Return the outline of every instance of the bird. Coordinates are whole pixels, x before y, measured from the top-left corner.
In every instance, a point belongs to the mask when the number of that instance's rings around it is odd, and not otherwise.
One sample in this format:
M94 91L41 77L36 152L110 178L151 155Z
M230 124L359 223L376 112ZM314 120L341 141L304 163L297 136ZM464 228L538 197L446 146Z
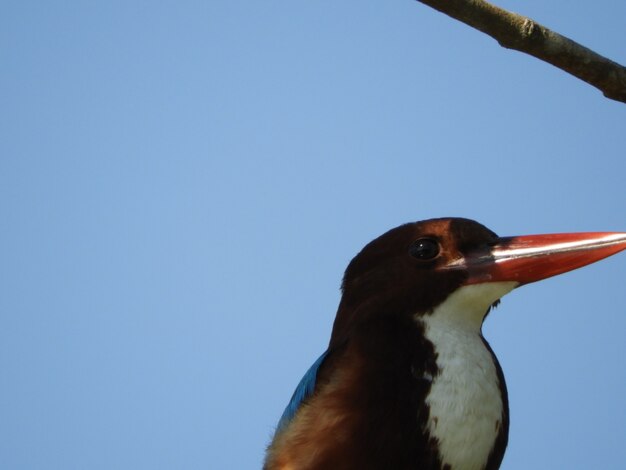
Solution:
M504 375L496 357L481 331L484 318L505 294L520 286L582 267L626 249L626 232L596 232L500 237L478 222L463 218L437 218L397 226L367 244L348 264L341 285L342 294L327 349L305 373L279 421L266 452L263 470L380 470L495 470L500 467L508 441L509 407Z

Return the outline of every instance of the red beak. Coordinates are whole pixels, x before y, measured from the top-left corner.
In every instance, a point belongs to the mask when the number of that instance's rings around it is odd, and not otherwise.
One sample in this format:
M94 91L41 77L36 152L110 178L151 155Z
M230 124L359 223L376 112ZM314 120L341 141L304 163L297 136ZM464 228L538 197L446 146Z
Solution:
M469 254L464 262L470 274L467 284L474 284L488 282L515 281L521 285L537 281L573 270L598 261L626 249L626 233L612 232L556 234L519 236L499 238L496 243L486 249Z

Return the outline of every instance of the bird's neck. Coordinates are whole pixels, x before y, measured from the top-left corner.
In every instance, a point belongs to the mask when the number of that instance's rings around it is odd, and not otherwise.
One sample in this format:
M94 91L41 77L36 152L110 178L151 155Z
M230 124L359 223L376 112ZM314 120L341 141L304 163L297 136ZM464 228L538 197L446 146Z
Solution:
M367 312L361 310L357 316L365 320L354 325L343 341L331 347L326 363L320 368L316 393L294 418L286 432L279 433L274 444L275 461L283 463L267 468L384 468L438 470L495 470L502 457L492 459L493 449L506 440L508 425L506 395L499 367L480 333L480 325L489 305L512 286L492 287L482 293L471 288L458 298L453 295L431 312L424 314L408 315L403 311L373 309Z
M483 470L492 466L497 469L506 443L508 428L508 407L504 379L496 359L481 334L482 321L491 303L515 287L513 283L499 284L494 283L463 287L454 293L431 313L417 317L416 321L423 325L425 338L433 345L438 372L433 378L430 390L426 398L426 403L429 409L429 416L426 424L429 435L437 440L442 463L454 470Z
M491 305L518 285L516 282L498 282L469 285L461 287L451 294L430 313L421 317L429 320L432 324L446 330L462 330L480 335L483 321Z

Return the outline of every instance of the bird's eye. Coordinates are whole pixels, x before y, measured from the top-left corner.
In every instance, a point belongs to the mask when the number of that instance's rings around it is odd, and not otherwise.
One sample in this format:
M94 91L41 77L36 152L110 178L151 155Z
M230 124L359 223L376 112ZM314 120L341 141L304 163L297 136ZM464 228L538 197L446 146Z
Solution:
M410 245L409 250L409 254L413 257L419 260L430 260L434 258L439 254L440 250L439 245L437 241L429 238L423 238L417 240Z

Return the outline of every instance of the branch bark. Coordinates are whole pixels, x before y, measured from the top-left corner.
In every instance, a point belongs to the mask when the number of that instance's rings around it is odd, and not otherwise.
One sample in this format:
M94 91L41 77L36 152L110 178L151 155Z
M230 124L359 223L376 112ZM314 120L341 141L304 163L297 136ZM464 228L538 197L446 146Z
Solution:
M497 40L501 46L529 54L553 65L596 87L608 98L626 103L626 68L563 36L537 23L531 19L503 9L482 0L417 0L486 34Z

